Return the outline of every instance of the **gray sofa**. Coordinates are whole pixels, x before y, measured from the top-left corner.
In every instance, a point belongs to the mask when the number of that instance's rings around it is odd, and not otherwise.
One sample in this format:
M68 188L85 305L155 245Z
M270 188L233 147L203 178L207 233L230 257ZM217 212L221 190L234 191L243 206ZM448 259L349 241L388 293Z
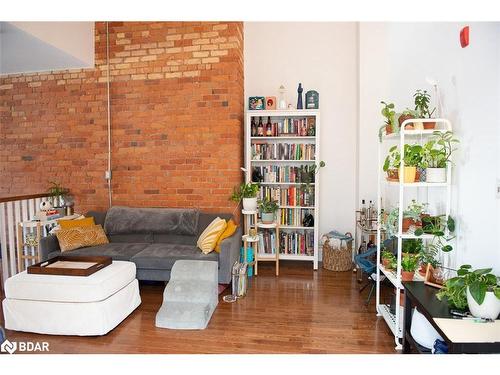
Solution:
M239 259L241 243L241 227L231 236L222 241L220 254L214 251L208 254L204 254L197 248L196 243L199 236L212 220L218 216L226 220L232 217L228 214L219 214L203 213L195 209L145 208L134 208L115 206L104 212L91 211L85 216L93 216L96 224L102 225L109 239L109 244L83 248L64 252L64 256L93 256L102 255L109 256L116 260L124 260L134 262L137 268L137 276L138 280L168 281L170 277L170 270L177 259L218 261L218 275L219 283L230 284L232 264ZM54 234L41 239L40 248L42 261L61 254L58 241Z

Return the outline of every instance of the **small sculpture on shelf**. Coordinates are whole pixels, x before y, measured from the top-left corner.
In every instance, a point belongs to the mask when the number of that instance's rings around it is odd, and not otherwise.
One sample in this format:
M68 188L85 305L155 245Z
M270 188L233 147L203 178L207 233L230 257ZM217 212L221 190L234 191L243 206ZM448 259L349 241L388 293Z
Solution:
M303 109L303 104L302 95L303 89L301 84L300 82L297 90L298 94L297 107L297 109Z
M278 109L285 110L283 109L287 109L287 105L285 97L286 90L284 86L282 84L279 88L279 94Z

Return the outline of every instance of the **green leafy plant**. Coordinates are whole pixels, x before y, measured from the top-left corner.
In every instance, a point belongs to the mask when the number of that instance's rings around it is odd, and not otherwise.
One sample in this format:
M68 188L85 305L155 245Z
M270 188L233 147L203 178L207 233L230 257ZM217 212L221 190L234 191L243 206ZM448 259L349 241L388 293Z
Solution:
M69 193L69 189L63 187L58 183L53 181L49 181L49 183L51 186L47 190L50 195L50 196L55 197L64 196L68 194Z
M427 168L446 168L448 163L451 162L452 153L458 149L454 148L454 144L459 143L459 140L453 137L453 132L449 131L444 132L438 131L433 131L434 139L429 140L423 147L422 154L422 167Z
M231 200L238 203L244 198L256 198L259 190L259 184L255 183L244 183L239 186L240 187L235 187L230 199Z
M405 167L415 167L420 166L422 159L422 146L417 144L411 145L405 144L404 147L404 163Z
M399 169L401 161L401 156L397 146L396 144L389 149L389 152L385 159L383 167L383 169L386 173L389 169Z
M414 256L409 255L405 255L401 260L401 267L403 271L409 272L413 272L416 270L418 263L418 258Z
M430 100L430 96L426 90L420 90L420 89L415 92L414 97L415 110L420 118L431 118L436 108L429 110Z
M301 166L299 169L300 182L304 184L300 186L303 191L311 192L311 185L309 185L315 181L315 176L319 173L320 169L326 166L326 164L324 161L320 161L318 164Z
M392 132L395 132L398 127L396 123L396 113L394 109L395 107L394 103L386 103L385 101L381 101L381 102L384 106L381 111L382 116L386 117L385 118L385 124L380 127L379 132L379 140L381 141L384 129L386 129L386 126L390 126Z
M496 297L500 300L500 278L492 273L491 275L492 268L472 270L472 265L462 265L457 271L457 276L446 281L443 287L437 295L438 299L442 300L445 296L450 306L463 310L468 307L466 290L467 292L467 286L472 297L480 306L484 301L487 291L493 292Z
M410 218L414 220L416 222L421 220L422 214L424 214L427 209L428 205L427 203L421 203L423 204L418 203L415 199L412 199L412 200L405 210L403 212L403 217L406 218Z
M259 200L259 207L262 213L272 213L276 212L279 208L278 202L274 200L266 198L263 200Z
M402 244L402 251L403 253L414 254L419 254L421 251L423 247L423 243L422 239L403 239Z
M453 250L453 246L449 243L455 238L454 234L456 225L455 226L455 221L452 216L440 215L432 217L434 218L428 221L424 221L422 228L418 228L414 231L416 236L420 236L425 233L433 236L431 243L428 244L428 247L437 253L441 252L449 252Z
M395 258L394 254L391 251L387 250L383 250L381 253L381 258L384 259L391 260Z
M437 268L440 264L440 263L437 258L438 254L434 247L432 248L428 246L422 246L419 252L417 257L421 264L431 264L433 268Z
M383 223L383 228L386 230L387 238L391 238L397 235L398 230L399 208L395 206L389 213ZM427 207L427 204L419 204L416 200L412 200L405 210L403 210L403 218L410 218L415 222L419 222L423 213L424 213ZM418 229L414 232L416 233Z

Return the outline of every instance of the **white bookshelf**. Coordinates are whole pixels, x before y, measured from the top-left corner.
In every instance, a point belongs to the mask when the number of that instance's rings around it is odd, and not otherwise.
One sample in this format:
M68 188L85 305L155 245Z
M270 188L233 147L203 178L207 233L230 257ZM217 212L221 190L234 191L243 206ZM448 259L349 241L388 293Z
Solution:
M319 165L320 159L319 139L320 133L320 114L318 110L248 110L245 117L245 167L248 172L246 176L247 182L251 181L254 167L297 167L306 166L310 168L313 164ZM280 233L289 234L295 233L307 235L307 237L313 236L313 246L308 253L279 253L279 260L288 260L312 262L314 270L318 269L319 223L319 193L318 174L313 182L309 183L309 188L314 197L314 204L300 205L298 201L293 204L279 201L280 208L277 213L277 219L279 223ZM252 136L251 127L251 117L253 117L258 125L260 116L265 127L268 117L271 117L271 123L282 123L287 119L314 119L315 127L315 136L287 134L278 134L259 136ZM268 144L272 145L287 144L314 145L314 158L300 158L304 160L285 160L281 158L260 160L254 157L252 150L252 144ZM304 210L314 215L314 227L305 227L296 223L290 224L281 222L281 210L291 210L298 213ZM264 189L300 189L306 186L304 182L288 181L261 181L260 186L259 198ZM259 254L259 260L267 257L272 258L273 254Z

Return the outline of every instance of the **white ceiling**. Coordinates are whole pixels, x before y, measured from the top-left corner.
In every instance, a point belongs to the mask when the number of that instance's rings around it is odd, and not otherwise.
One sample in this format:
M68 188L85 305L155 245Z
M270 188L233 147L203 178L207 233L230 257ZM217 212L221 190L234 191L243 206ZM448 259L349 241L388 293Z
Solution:
M90 67L94 67L94 22L0 22L0 74L25 73Z

